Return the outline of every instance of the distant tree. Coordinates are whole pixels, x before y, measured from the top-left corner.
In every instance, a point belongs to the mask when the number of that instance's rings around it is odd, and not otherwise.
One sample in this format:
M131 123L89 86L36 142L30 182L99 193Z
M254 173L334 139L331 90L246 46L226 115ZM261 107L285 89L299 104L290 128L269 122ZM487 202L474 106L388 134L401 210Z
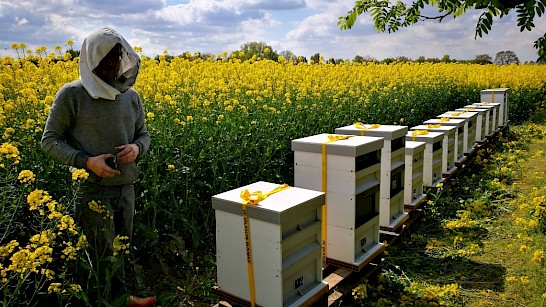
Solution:
M382 60L381 63L391 64L392 63L395 61L393 58L386 58Z
M513 64L511 63L519 64L520 62L518 58L514 52L509 50L507 51L502 51L497 53L495 57L494 63L498 65L504 65Z
M311 56L310 60L315 64L319 64L320 62L320 57L321 59L320 53L318 53L314 54L313 56Z
M426 62L435 63L439 63L442 61L438 58L428 58L427 57Z
M199 53L199 57L204 60L206 60L213 57L213 54L209 53Z
M440 61L444 63L448 63L452 62L451 57L450 59L450 55L444 55Z
M398 56L400 57L396 57L395 60L399 62L412 62L412 59L408 57L404 56Z
M336 64L336 62L334 58L332 57L333 58L328 58L330 59L326 62L329 64Z
M360 56L361 55L357 55L353 58L352 62L359 63L363 63L364 61L364 57Z
M492 64L493 62L491 56L487 54L480 54L482 55L477 55L474 60L470 61L473 63L478 64L483 64L481 65L488 64Z
M420 63L424 63L426 60L424 56L420 56L414 61Z
M366 62L372 62L376 60L372 57L368 55L364 56L357 55L353 60L353 62L361 63Z
M423 20L436 20L440 22L446 17L451 16L455 18L474 10L480 13L475 30L475 38L489 33L493 24L493 17L502 18L514 10L517 12L517 25L522 33L525 30L530 31L535 27L534 20L536 16L541 17L546 11L546 0L423 0L403 1L375 0L356 0L354 6L346 15L338 18L338 24L342 30L352 28L359 16L364 13L370 13L374 23L374 28L379 31L395 32ZM546 33L534 42L534 48L537 49L538 60L546 61ZM438 16L423 16L421 10L429 6L436 6L438 10Z
M282 51L278 54L281 56L287 61L297 62L297 56L296 58L295 54L288 50L284 50L286 51Z
M262 59L267 59L277 61L279 55L272 49L272 47L263 42L249 42L242 45L239 54L238 58L244 61L252 58L255 56Z

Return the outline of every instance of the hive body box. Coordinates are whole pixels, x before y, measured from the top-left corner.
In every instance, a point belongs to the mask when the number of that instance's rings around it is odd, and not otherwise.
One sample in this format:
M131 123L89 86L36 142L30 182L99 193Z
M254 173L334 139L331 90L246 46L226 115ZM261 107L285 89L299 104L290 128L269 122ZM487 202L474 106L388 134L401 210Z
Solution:
M484 102L496 103L500 103L499 110L499 114L497 127L504 127L509 122L508 113L509 98L509 94L510 88L497 88L495 89L487 89L481 91L481 101Z
M405 209L412 209L417 207L422 201L426 199L426 196L423 192L423 168L425 143L423 142L406 141L405 154L405 173L404 204Z
M499 123L498 119L500 115L500 108L501 104L499 103L482 102L480 103L475 103L471 105L477 108L484 108L489 109L491 110L492 118L490 115L490 124L491 134L499 130Z
M376 128L369 125L369 129L359 129L354 125L350 125L344 127L336 128L335 132L339 134L344 134L359 135L364 134L367 136L380 137L384 138L384 145L381 151L381 171L380 204L380 229L388 231L395 231L408 219L408 215L404 210L404 201L403 197L404 193L405 151L405 136L408 130L408 126L382 125Z
M463 119L465 120L464 129L464 135L463 150L465 155L470 155L474 151L476 143L476 130L477 112L459 112L451 111L437 116L438 118L442 118L446 117L448 118Z
M458 169L455 165L456 159L456 155L455 153L457 148L456 143L455 136L457 132L457 127L453 126L444 126L440 125L438 128L436 125L429 124L431 125L420 125L410 128L410 131L419 130L426 130L432 132L440 132L444 134L443 141L442 168L443 177L450 177Z
M327 262L358 270L368 263L378 254L384 250L383 244L379 243L379 206L380 172L381 165L380 154L384 139L376 137L350 136L344 140L339 140L325 144L326 160L326 186ZM323 176L322 152L323 144L329 141L328 134L321 134L298 139L292 141L292 149L294 153L294 186L321 191Z
M475 142L480 144L486 142L486 138L487 134L485 133L490 129L487 129L486 124L487 124L486 119L487 113L488 115L488 110L487 110L480 108L476 108L473 106L467 106L464 108L459 108L454 111L459 112L473 112L477 113L476 122Z
M492 107L493 106L484 107L481 105L467 105L466 104L465 109L474 109L478 112L480 112L480 110L484 110L483 114L482 115L482 139L492 136L494 131L493 112L494 111Z
M464 130L466 121L464 119L448 118L444 121L439 118L434 119L430 119L424 122L425 125L434 125L439 124L443 126L450 126L456 127L455 136L455 143L456 145L454 149L455 163L456 166L462 164L466 159L464 152L464 145L466 142Z
M295 187L291 187L267 197L257 205L247 205L247 212L249 219L250 237L255 285L256 304L266 306L301 306L322 292L327 291L327 284L322 281L321 240L321 208L325 201L324 193ZM250 301L245 234L240 194L245 188L251 192L260 191L267 193L280 185L261 181L213 196L212 205L215 210L216 228L217 279L220 290L247 301Z
M406 141L413 141L424 142L425 144L423 168L423 185L429 187L435 187L436 185L445 181L442 175L442 166L444 146L444 134L440 132L428 132L428 134L418 135L413 135L414 131L410 131L406 136Z

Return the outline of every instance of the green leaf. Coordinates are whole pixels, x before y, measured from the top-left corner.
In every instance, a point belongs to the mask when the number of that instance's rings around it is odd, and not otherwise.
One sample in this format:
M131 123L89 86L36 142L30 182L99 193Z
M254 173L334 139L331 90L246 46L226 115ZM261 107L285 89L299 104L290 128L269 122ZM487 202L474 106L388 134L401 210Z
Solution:
M545 7L542 3L538 2L537 1L537 6L535 8L536 12L539 17L543 16L542 15L545 11Z

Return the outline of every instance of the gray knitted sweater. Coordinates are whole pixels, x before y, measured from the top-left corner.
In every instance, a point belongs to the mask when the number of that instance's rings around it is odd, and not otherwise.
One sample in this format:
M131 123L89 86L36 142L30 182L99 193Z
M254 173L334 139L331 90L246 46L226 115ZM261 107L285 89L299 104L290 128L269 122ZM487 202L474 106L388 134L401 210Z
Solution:
M136 91L132 88L116 96L115 101L101 98L93 99L82 85L81 79L65 85L58 91L49 114L45 127L41 142L42 149L58 161L79 168L85 168L85 162L88 157L107 153L116 154L115 147L132 143L138 144L140 157L147 152L150 144L150 138L144 122L144 110L140 99ZM108 186L133 183L139 177L136 162L118 164L121 174L110 178L102 178L99 183Z

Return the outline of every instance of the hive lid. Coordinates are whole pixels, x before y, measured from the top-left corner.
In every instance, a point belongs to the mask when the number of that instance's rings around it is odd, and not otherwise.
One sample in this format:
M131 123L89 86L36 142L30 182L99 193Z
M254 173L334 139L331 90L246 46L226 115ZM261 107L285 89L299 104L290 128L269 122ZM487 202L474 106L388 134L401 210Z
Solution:
M445 117L452 118L460 118L468 120L470 120L477 117L478 113L476 112L471 112L461 111L463 112L455 111L450 111L443 114L436 116L439 118Z
M495 108L500 106L501 104L502 103L490 102L481 102L479 103L474 103L473 106L489 108Z
M325 193L317 191L295 187L290 187L286 189L273 194L264 199L257 205L247 205L247 214L250 218L264 221L275 224L283 224L298 219L302 214L320 207L325 204ZM242 215L242 200L240 196L241 192L247 189L250 193L260 191L265 194L280 186L280 185L263 181L260 181L212 196L212 208L214 209L232 213Z
M485 108L480 108L479 106L469 105L470 106L466 106L463 108L459 108L454 111L461 112L475 112L479 114L482 114L487 112L488 110Z
M414 141L425 142L431 144L439 141L443 141L444 133L440 132L428 132L428 134L416 135L411 134L415 131L411 131L406 134L406 141Z
M355 124L347 126L338 128L335 129L335 133L342 134L361 135L362 131L364 131L364 135L367 136L382 137L386 140L393 140L402 137L406 134L408 130L408 126L390 125L381 125L375 128L372 128L372 125L364 124L365 129L359 129Z
M510 88L496 88L494 89L485 89L480 91L481 94L501 93L509 92Z
M441 132L448 135L456 132L457 126L453 126L441 125L438 127L430 127L427 125L419 125L410 128L410 131L417 130L426 130L436 132Z
M442 121L441 118L438 118L434 119L430 119L424 122L424 124L439 124L443 125L450 126L462 127L466 121L465 119L455 118L448 118L448 120L446 121Z
M425 142L415 141L406 141L406 144L405 153L408 154L412 155L416 153L424 151L426 143Z
M326 144L326 153L330 155L335 155L357 157L382 148L384 143L384 139L379 137L349 135L348 139L337 140ZM316 153L322 153L322 144L329 141L329 136L344 136L340 134L327 134L325 133L292 140L292 150L295 151L311 152Z

